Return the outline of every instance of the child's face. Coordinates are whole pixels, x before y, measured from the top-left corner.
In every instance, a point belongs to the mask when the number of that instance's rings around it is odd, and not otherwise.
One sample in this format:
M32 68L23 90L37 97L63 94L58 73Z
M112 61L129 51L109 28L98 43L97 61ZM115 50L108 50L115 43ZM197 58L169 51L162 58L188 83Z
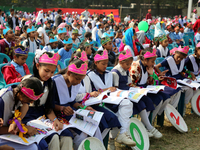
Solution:
M38 62L36 65L36 69L37 68L40 78L41 81L46 81L52 77L56 69L56 67L57 66L48 64L44 65L40 65Z
M183 54L175 52L174 59L176 63L176 64L180 64L181 61L185 58L186 58Z
M111 41L107 43L102 46L107 50L112 50L112 42Z
M20 30L15 30L15 35L20 35Z
M92 46L89 46L85 48L85 51L87 55L91 55L92 52L91 47Z
M61 33L60 35L59 33L59 38L62 40L64 40L66 33Z
M65 49L70 50L72 48L72 44L64 44L65 48Z
M20 100L22 104L32 103L35 101L27 97L24 93L20 92L17 94L18 99Z
M96 67L97 65L97 70L101 73L105 72L106 69L108 65L108 61L110 60L103 60L101 61L95 62Z
M151 57L153 58L145 59L144 60L144 61L147 67L149 68L154 67L155 63L156 57Z
M50 28L51 26L50 22L49 24L48 22L46 25L47 28Z
M72 39L76 39L78 36L78 34L74 33L72 35Z
M119 62L120 66L126 71L130 69L128 68L130 68L133 61L134 60L124 60L126 61Z
M12 30L10 30L6 33L6 37L9 39L14 39L14 37L15 39L14 34Z
M4 29L0 28L0 34L3 34L3 30Z
M28 56L26 55L22 56L18 56L20 57L14 56L14 62L21 66L26 63L26 60Z
M33 38L36 36L36 32L34 31L32 32L30 32L30 37Z
M135 33L134 32L133 40L136 40L137 38L137 34Z
M83 79L85 78L85 75L81 75L75 74L69 71L67 71L68 79L71 85L75 85L73 86L80 84Z
M162 41L161 44L163 47L167 47L169 43L167 38L166 40Z
M50 45L52 49L56 49L58 46L58 42L52 42L54 43L50 43Z

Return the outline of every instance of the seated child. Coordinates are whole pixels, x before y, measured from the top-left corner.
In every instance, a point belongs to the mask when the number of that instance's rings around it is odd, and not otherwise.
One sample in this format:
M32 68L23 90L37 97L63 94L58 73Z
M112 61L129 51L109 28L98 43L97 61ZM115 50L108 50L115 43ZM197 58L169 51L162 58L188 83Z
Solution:
M26 64L26 60L28 56L28 48L26 48L22 46L18 46L14 48L14 59L12 61L2 68L2 72L4 76L4 78L6 82L6 84L9 84L17 82L21 82L21 80L25 75L30 74L30 72L28 66Z
M164 58L170 55L170 54L169 50L167 46L168 46L168 39L164 34L163 36L159 38L159 43L160 41L159 47L157 47L157 53L156 51L157 57L164 57Z
M42 49L45 50L48 52L51 52L58 47L58 40L56 36L54 37L50 37L49 43Z

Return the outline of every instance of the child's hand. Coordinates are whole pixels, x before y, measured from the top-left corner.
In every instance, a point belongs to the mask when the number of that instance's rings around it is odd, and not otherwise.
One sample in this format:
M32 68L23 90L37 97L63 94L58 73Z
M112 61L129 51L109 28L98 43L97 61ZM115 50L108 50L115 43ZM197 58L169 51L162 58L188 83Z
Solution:
M191 74L193 82L195 80L197 80L195 75L192 73Z
M14 134L16 135L19 131L19 130L15 122L11 124L10 125L8 131L9 133Z
M65 115L70 116L74 114L74 113L73 109L69 106L65 107L64 107L63 111Z
M90 93L90 96L93 97L97 97L100 93L101 92L94 91Z
M14 148L7 145L2 145L1 147L0 145L0 150L16 150Z
M37 129L33 127L29 126L26 126L26 127L28 130L27 135L32 136L33 136L38 133Z
M150 74L148 75L153 75L153 70L154 72L153 67L148 68L150 67L148 67L146 68L148 73Z
M164 70L166 71L161 72L159 76L165 76L165 75L168 71L169 70Z
M162 76L160 76L158 77L160 81L164 80L164 77Z
M87 108L86 106L86 110L97 111L92 108L93 107L88 106Z
M111 92L113 92L117 90L116 87L111 87L107 89Z
M3 125L3 121L4 122L2 118L0 118L0 127L4 126Z
M64 129L63 128L63 124L57 119L56 119L53 124L54 128L56 131Z

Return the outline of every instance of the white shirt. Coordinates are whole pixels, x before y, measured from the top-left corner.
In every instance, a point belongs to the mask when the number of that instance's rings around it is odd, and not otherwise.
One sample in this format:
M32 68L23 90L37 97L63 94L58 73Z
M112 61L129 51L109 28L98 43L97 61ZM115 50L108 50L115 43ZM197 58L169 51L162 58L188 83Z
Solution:
M194 13L193 16L192 20L192 24L194 24L198 18L197 14Z
M0 16L0 24L3 25L4 25L4 22L2 16Z
M83 16L83 20L88 20L88 18L90 15L90 13L89 12L85 10L85 11L81 13L84 17Z
M85 27L85 31L88 32L92 32L92 29L88 28L90 27Z
M129 20L130 22L130 17L125 16L127 17L124 18L124 22L127 23Z

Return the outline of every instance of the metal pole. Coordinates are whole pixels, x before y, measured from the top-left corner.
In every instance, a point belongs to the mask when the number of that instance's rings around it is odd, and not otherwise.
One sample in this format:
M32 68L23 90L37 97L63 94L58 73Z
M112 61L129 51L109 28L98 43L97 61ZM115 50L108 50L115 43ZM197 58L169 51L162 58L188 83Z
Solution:
M188 0L188 11L187 18L190 19L191 18L192 6L193 0Z

